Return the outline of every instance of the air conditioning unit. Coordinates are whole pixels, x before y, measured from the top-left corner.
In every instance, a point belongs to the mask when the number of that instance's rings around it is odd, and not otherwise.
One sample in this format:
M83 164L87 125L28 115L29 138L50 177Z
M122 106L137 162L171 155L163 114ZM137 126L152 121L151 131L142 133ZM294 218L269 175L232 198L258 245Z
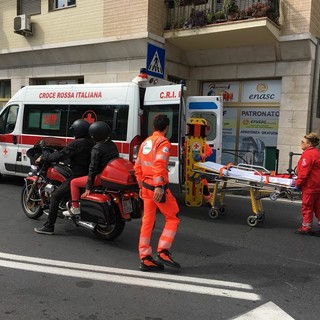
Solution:
M14 32L20 34L24 35L31 34L32 32L31 21L30 17L25 14L21 14L23 15L16 16L14 19Z

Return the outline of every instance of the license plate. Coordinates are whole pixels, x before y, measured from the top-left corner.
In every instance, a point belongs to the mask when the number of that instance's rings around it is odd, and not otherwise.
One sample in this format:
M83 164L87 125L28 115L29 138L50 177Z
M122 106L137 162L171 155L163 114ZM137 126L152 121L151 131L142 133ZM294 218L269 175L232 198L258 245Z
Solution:
M123 210L125 214L131 213L133 210L132 206L132 202L131 199L127 199L129 200L123 200L122 202Z

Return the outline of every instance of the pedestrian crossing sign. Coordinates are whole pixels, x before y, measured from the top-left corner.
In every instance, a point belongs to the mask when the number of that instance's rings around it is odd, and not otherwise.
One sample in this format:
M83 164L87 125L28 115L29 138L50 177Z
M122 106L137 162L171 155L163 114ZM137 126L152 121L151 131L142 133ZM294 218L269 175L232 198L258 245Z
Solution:
M164 79L164 74L165 54L165 49L156 46L149 43L148 42L147 53L147 63L146 67L148 75Z

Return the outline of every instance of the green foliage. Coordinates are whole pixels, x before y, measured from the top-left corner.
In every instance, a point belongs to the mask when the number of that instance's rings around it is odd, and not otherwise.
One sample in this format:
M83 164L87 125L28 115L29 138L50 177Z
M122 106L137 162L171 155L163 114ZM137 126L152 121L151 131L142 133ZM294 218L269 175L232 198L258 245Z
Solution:
M225 12L222 10L215 12L215 16L216 20L225 20L226 18Z
M223 7L226 14L227 15L231 13L237 13L239 12L239 8L236 2L236 0L224 0Z

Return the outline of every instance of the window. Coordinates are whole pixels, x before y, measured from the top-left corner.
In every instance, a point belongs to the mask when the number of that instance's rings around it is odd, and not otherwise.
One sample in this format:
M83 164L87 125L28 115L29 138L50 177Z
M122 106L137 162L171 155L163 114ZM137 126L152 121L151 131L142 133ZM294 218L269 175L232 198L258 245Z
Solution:
M216 116L216 114L208 112L204 113L203 113L195 112L197 113L192 113L190 117L193 118L204 118L207 122L206 140L212 140L216 139L217 135L217 126L218 120Z
M69 123L72 124L76 119L82 118L86 120L90 123L97 121L104 121L110 126L111 130L110 136L112 140L122 141L126 141L127 134L129 107L128 105L71 105L70 108L69 119ZM71 136L70 132L68 135Z
M76 4L76 0L49 0L49 10L54 10L68 7L77 5Z
M0 99L10 99L11 95L11 84L10 80L0 80Z
M127 133L127 126L129 109L128 105L48 105L25 105L25 112L23 122L23 134L32 134L48 136L73 136L69 129L73 122L78 119L84 119L90 123L97 121L103 121L107 122L111 129L111 139L119 141L126 141Z
M18 113L19 107L18 105L14 105L10 106L1 114L0 119L0 133L2 134L6 134L11 133L14 131Z
M177 143L179 135L178 131L179 131L178 125L179 121L179 103L174 105L162 105L158 106L156 105L148 106L144 106L144 112L142 133L142 137L145 138L152 134L153 130L153 122L155 117L159 114L164 114L168 117L170 122L169 129L167 134L167 138L169 139L171 143Z
M19 15L24 14L29 15L40 14L41 12L41 0L17 0L17 14Z
M36 105L25 105L25 114L23 122L23 133L30 133L34 134L43 135L66 136L67 118L68 106Z

